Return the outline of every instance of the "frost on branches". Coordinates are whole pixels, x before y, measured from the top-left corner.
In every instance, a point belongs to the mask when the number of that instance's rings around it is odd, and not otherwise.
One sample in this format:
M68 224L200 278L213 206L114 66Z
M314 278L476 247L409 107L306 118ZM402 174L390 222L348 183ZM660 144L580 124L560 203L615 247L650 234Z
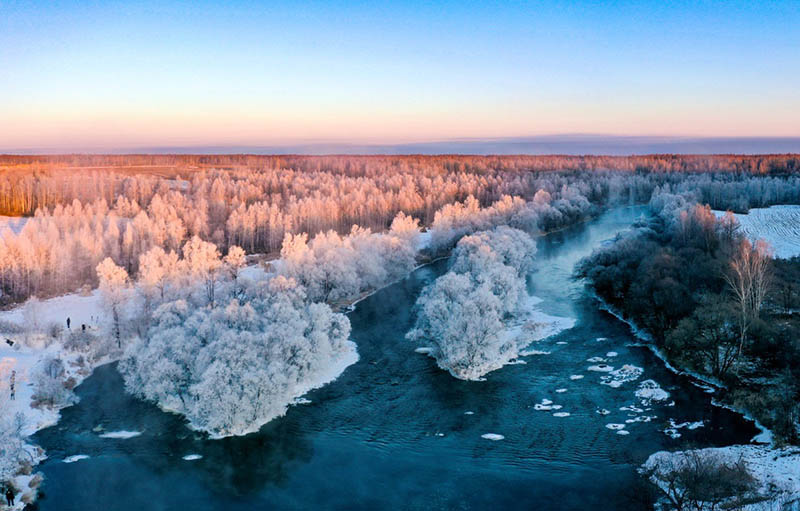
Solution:
M358 298L362 293L379 288L408 275L416 265L416 248L420 225L417 220L399 212L387 233L373 233L368 229L353 225L349 235L341 236L333 230L317 234L309 243L307 233L293 235L287 234L283 244L278 272L296 280L306 288L310 301L333 302Z
M414 329L407 334L408 339L429 345L433 348L430 353L437 361L438 365L460 379L475 380L516 358L520 347L507 327L509 321L518 313L520 305L526 301L525 275L530 271L536 247L531 237L522 231L504 226L464 237L457 245L452 257L451 270L425 289L416 303L417 319Z
M152 325L147 336L129 345L119 366L129 392L156 403L163 409L185 415L192 428L208 432L215 437L246 434L257 431L263 424L285 413L289 405L306 392L332 380L346 367L358 360L355 344L349 341L350 323L344 315L332 312L328 305L308 302L303 289L293 279L278 276L262 281L248 284L238 294L205 307L195 308L184 298L162 304L154 312Z

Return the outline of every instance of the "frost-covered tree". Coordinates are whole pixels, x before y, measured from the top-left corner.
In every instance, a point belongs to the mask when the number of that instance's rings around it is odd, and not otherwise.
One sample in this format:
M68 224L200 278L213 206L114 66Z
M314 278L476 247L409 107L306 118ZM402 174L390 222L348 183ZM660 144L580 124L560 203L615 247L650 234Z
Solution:
M112 324L113 335L117 342L118 348L121 348L121 328L123 309L124 305L129 297L129 278L127 273L124 268L116 265L110 258L106 258L98 265L96 270L100 284L100 291L104 306L110 313Z
M174 285L179 275L179 258L177 253L173 251L166 252L163 248L155 246L139 257L139 270L137 282L144 295L147 309L153 302L160 303L165 300L169 286Z
M182 249L183 253L182 267L190 279L195 282L200 282L204 284L206 297L208 303L213 305L215 300L216 288L217 283L220 276L219 273L223 263L220 252L215 244L204 241L197 236L193 236L189 241L185 243Z
M246 265L246 255L244 250L238 246L231 246L228 250L227 254L223 259L224 263L229 271L232 278L235 279L238 275L239 270Z
M185 415L194 428L208 432L215 436L240 435L255 431L263 424L283 414L291 403L307 391L325 383L346 365L356 360L355 345L349 341L350 324L344 315L334 313L327 305L308 302L303 288L291 279L277 276L248 284L241 298L220 299L213 305L201 308L191 307L184 299L166 303L155 311L153 324L146 336L130 345L119 367L125 379L126 387L133 394L152 401L164 409Z
M287 235L284 241L278 272L283 275L295 279L305 287L311 300L327 302L355 299L362 293L385 285L408 274L416 264L418 225L416 221L403 215L396 218L392 229L386 233L374 233L369 230L354 225L348 235L342 236L332 230L316 235L309 243L307 235Z
M64 406L73 402L75 398L72 392L65 387L64 382L64 378L65 370L63 361L59 358L49 356L44 359L36 370L34 377L34 382L35 388L32 400L40 406L45 406L58 408Z
M407 338L432 348L431 354L439 366L461 379L478 379L488 372L497 369L518 356L518 344L505 328L505 321L515 315L520 305L527 295L525 288L525 275L531 270L535 249L534 241L522 231L503 226L462 238L452 254L451 270L424 289L416 304L417 319L414 328L407 334Z
M23 413L11 413L8 409L8 395L0 396L0 480L7 481L11 479L19 469L22 461L31 461L31 457L26 448L24 432L25 420Z

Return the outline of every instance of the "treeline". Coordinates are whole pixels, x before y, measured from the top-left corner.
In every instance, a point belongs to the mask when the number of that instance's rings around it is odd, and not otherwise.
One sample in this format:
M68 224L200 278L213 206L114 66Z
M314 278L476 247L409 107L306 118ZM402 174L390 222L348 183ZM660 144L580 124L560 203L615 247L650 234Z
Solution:
M210 167L291 168L299 170L323 170L369 173L378 169L384 170L404 165L410 168L435 167L450 171L522 170L534 171L553 170L612 170L672 172L710 172L721 171L762 173L775 172L795 172L800 170L800 156L793 154L739 155L735 154L697 155L663 154L620 156L596 155L339 155L316 156L294 155L216 154L125 154L113 155L91 154L64 154L60 155L0 155L0 167L33 166L43 169L58 167L124 167L128 166L188 168L197 167Z
M590 212L590 204L646 201L654 186L653 180L643 176L603 173L590 180L582 173L521 174L512 180L466 173L432 177L410 174L383 175L380 179L353 178L326 173L227 171L213 171L196 174L192 181L172 181L150 176L128 177L112 203L101 196L112 187L113 176L73 175L62 184L87 196L100 195L99 199L39 209L17 234L9 229L0 231L0 286L3 302L17 302L35 294L41 297L72 291L84 285L97 285L95 266L107 256L133 276L139 272L139 257L154 247L176 252L193 236L215 244L225 254L231 246L240 246L250 253L278 253L286 236L307 234L309 239L320 233L348 234L355 225L373 232L385 232L399 213L420 219L423 225L434 226L438 244L452 243L459 236L483 227L493 214L540 213L544 230L575 222ZM536 207L522 208L529 198ZM497 205L488 212L483 206Z
M83 202L104 198L110 203L127 188L125 181L133 175L147 175L156 180L193 180L195 175L213 169L251 173L275 173L328 174L356 179L382 180L388 176L406 175L449 178L458 174L473 174L508 181L533 172L570 171L619 171L627 173L715 173L773 175L785 176L800 172L800 158L796 155L656 155L634 156L472 156L452 155L430 156L415 155L397 156L277 156L243 155L74 155L28 156L0 155L0 215L31 215L39 208L51 208L58 204L67 204L77 199ZM74 181L73 175L80 172L82 180Z
M729 213L719 218L705 205L696 204L693 195L661 193L653 196L651 205L654 215L610 245L600 249L577 265L577 275L585 278L599 296L651 335L655 343L673 363L714 380L723 386L722 395L725 400L750 412L785 441L796 442L800 439L800 341L800 319L794 312L798 302L798 284L800 280L800 260L773 260L766 245L758 243L754 246L741 235L735 217Z
M155 247L176 252L193 235L216 245L225 254L230 246L240 246L248 253L278 254L286 236L307 234L309 240L319 233L348 234L355 225L373 232L385 232L399 213L419 219L421 226L432 227L432 249L448 249L463 235L492 227L502 217L504 223L529 231L532 225L546 231L569 225L611 205L648 202L654 191L688 193L719 208L741 209L777 203L800 203L800 176L761 177L731 172L703 173L638 172L602 170L522 171L491 164L493 157L386 157L272 157L276 167L199 170L171 177L150 173L51 170L40 173L13 173L0 176L0 208L9 213L32 213L19 233L0 229L0 303L17 302L33 295L46 296L72 291L84 285L97 285L95 266L107 256L133 276L137 275L140 255ZM517 160L498 157L497 162L524 162L528 156ZM736 161L755 161L755 157L729 157ZM473 162L473 167L465 168L463 162ZM142 159L147 164L160 162Z

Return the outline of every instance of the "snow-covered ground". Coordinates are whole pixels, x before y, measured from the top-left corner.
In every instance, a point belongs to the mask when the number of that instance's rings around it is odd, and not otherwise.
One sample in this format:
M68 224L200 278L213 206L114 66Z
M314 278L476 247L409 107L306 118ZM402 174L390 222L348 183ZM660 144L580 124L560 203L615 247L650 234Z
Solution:
M66 320L70 317L72 330L79 329L83 323L89 327L97 327L103 314L99 291L95 290L87 293L74 293L40 301L31 301L6 311L0 311L0 320L14 323L27 329L45 328L52 324L57 324L66 329Z
M696 452L704 456L713 457L725 463L734 463L740 459L744 460L750 473L754 477L759 495L768 499L776 505L769 507L760 502L740 508L746 511L759 511L763 509L784 509L777 504L794 501L796 506L800 497L800 448L790 448L774 449L767 446L749 445L736 445L727 447L702 449L698 451L658 452L650 456L642 468L651 469L662 463L667 466L681 463L687 453Z
M735 214L735 218L739 221L743 234L752 241L759 239L763 239L769 243L773 250L776 258L789 258L800 255L800 206L794 205L780 205L767 208L753 208L746 214ZM725 211L713 210L714 214L720 217L724 215Z
M23 419L22 435L27 437L39 430L57 423L60 415L58 408L42 407L33 407L35 390L35 375L40 374L42 362L50 358L60 358L64 363L65 372L63 380L72 379L78 384L91 373L92 367L85 363L78 363L79 354L66 352L58 339L54 341L47 347L40 339L26 334L3 334L0 346L0 417L4 418L15 417L19 414ZM27 499L35 499L35 486L37 480L34 475L21 473L12 478L14 485L22 492L17 495L17 505L13 509L22 509L23 505L21 498L25 494ZM41 449L29 444L24 449L30 453L30 460L36 464L46 457ZM10 383L12 371L15 378L15 399L10 400ZM12 339L14 346L9 346L4 339ZM32 347L26 344L27 340L37 347ZM66 462L75 461L82 458L75 458Z
M59 408L34 407L35 379L44 361L51 358L60 358L64 364L64 380L72 378L77 385L90 374L93 367L87 362L79 363L79 353L65 351L62 343L64 336L54 339L43 333L52 324L61 325L66 331L66 319L70 317L72 330L78 329L84 323L90 331L96 331L102 315L98 291L84 294L77 293L40 301L32 301L0 313L0 417L15 417L18 413L24 418L22 434L27 437L41 429L55 424L59 418ZM13 478L15 486L23 492L17 495L18 510L22 508L21 496L33 492L29 485L35 480L33 476L22 474ZM26 448L31 454L31 459L37 463L44 457L42 452L29 444ZM10 399L11 372L15 373L15 400ZM72 457L69 462L83 458ZM5 340L13 341L13 347ZM95 365L106 361L98 360Z

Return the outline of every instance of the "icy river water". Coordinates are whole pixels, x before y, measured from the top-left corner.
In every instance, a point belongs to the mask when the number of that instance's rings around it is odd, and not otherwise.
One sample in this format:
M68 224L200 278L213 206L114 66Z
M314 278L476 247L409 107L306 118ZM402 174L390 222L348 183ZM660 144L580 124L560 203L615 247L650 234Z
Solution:
M545 313L576 318L575 327L531 346L548 354L527 356L527 364L511 365L489 374L483 382L463 382L438 369L432 359L420 354L403 338L413 321L412 306L421 289L446 270L446 260L418 269L408 278L365 298L349 316L361 359L333 383L306 396L312 403L292 407L286 416L268 423L257 435L209 441L187 429L181 419L126 395L114 364L101 367L76 390L81 403L63 411L60 423L37 434L33 440L45 448L50 458L39 467L45 474L40 510L118 510L389 509L648 509L634 490L636 467L655 451L690 446L717 446L748 442L758 431L740 416L709 404L713 395L672 373L648 349L638 346L628 326L606 312L571 275L575 262L638 218L643 208L616 209L590 222L539 238L536 272L529 279L529 292L543 299L540 306ZM599 384L606 373L588 370L593 356L616 368L628 364L644 369L642 376L617 387ZM652 380L671 395L666 399L645 404L634 394L644 380ZM102 438L95 429L142 432L131 438ZM545 399L561 406L562 418L534 407ZM704 422L702 427L677 429L678 436L663 433L673 424ZM481 438L487 432L504 436L499 442ZM63 460L76 454L89 456L69 464ZM607 424L624 424L625 435ZM186 455L202 455L200 459L185 460Z

